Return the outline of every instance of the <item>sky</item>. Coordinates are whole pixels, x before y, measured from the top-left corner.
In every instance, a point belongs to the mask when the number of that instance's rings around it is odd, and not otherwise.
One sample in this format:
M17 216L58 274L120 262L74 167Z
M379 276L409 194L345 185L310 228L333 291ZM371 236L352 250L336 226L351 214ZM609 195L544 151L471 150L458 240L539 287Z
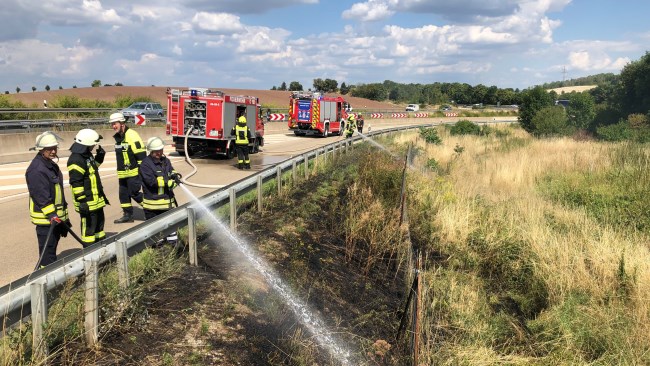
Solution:
M619 73L626 64L640 59L650 48L650 0L369 0L363 1L327 0L3 0L0 13L0 92L31 92L33 85L37 90L90 86L95 79L107 84L237 88L246 89L267 89L297 80L305 89L312 88L314 78L335 79L339 84L354 85L390 81L401 83L461 82L470 84L523 89L548 82L565 80L602 73Z

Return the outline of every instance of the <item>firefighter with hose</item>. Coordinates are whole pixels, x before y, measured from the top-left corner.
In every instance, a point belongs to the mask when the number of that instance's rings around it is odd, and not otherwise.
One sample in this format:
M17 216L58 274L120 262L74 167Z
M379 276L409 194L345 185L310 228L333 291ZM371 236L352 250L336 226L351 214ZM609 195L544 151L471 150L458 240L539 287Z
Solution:
M235 143L238 159L238 169L249 169L251 168L249 156L249 142L252 138L252 134L250 130L247 125L246 117L242 115L238 119L236 125L232 129L230 135L235 137Z
M36 154L26 171L25 176L29 194L29 206L31 221L35 225L39 251L39 258L35 270L55 262L57 258L56 254L59 241L61 237L66 237L71 224L68 217L68 211L63 186L63 176L58 164L58 146L61 139L53 133L48 131L37 136L35 146L29 150L37 150Z
M80 214L81 222L81 240L85 246L90 245L106 237L104 230L105 217L103 208L109 203L104 193L99 173L99 166L104 162L105 150L98 144L102 138L96 131L90 129L83 129L78 132L70 149L71 153L67 164L69 175L69 181L73 194L75 210ZM92 153L96 145L97 147L95 157Z
M181 184L181 175L175 171L169 159L164 155L163 151L165 144L161 138L157 137L150 137L146 144L146 149L149 153L143 160L140 166L139 173L142 181L143 195L143 203L144 215L147 220L157 216L169 210L178 205L173 190L175 188ZM166 237L168 243L174 246L177 244L177 233L173 232Z

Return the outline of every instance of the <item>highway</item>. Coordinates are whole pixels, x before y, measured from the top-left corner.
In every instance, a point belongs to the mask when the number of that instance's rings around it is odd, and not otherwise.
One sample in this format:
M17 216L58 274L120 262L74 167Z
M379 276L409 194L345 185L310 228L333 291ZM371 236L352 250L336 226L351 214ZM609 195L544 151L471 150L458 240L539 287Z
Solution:
M0 164L0 287L5 285L30 273L38 259L38 248L34 226L30 221L28 210L28 195L24 175L30 161ZM297 137L282 127L272 131L267 130L265 145L260 153L251 155L252 170L239 170L235 167L236 159L228 160L217 157L193 157L192 161L198 169L197 173L189 179L189 182L205 185L227 185L265 168L314 148L334 142L343 138L336 135L328 138L308 137ZM105 208L106 221L105 232L110 236L140 223L145 219L142 210L135 202L135 223L116 224L112 222L121 216L121 212L118 196L115 156L113 152L107 152L105 161L100 168L100 173L105 192L111 204ZM439 122L441 119L407 118L406 119L366 121L366 128L371 124L373 130L399 126ZM164 150L177 171L185 176L194 169L169 146ZM70 236L61 239L58 249L58 257L61 258L80 249L80 245ZM71 207L70 214L74 232L79 234L80 228L79 215ZM215 189L187 186L192 193L199 197ZM175 190L179 204L187 203L189 199L181 189ZM61 158L58 163L67 182L67 158ZM68 187L65 191L67 201L71 206L72 198L71 192ZM68 145L60 147L67 149Z

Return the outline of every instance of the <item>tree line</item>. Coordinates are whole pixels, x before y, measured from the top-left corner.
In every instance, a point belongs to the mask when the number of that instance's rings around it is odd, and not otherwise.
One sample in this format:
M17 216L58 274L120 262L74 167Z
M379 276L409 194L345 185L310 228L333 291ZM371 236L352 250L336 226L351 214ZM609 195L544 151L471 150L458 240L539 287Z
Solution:
M600 139L610 141L631 140L641 142L650 142L650 53L646 52L639 60L630 63L624 67L619 75L602 74L592 79L598 81L597 87L588 91L563 94L562 98L567 100L566 106L556 102L559 97L555 92L548 92L542 85L523 91L518 120L523 128L533 134L540 136L566 135L593 136Z

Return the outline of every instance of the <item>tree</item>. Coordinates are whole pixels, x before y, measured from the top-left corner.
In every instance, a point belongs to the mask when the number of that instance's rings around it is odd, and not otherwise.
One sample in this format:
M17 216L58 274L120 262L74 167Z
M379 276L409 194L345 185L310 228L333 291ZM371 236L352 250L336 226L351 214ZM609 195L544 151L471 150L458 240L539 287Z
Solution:
M270 89L273 90L277 90L277 88L275 85Z
M533 132L536 136L549 136L566 135L571 133L573 129L572 127L568 126L567 114L563 106L548 106L540 109L534 116L531 121Z
M31 88L33 92L34 92L38 89L34 86L31 87L33 88Z
M9 92L7 89L4 94L9 94Z
M72 88L77 88L76 84L75 86L74 84Z
M123 86L123 84L119 82L117 82L113 85L116 86Z
M594 99L588 92L581 92L579 93L570 93L568 97L569 100L569 104L566 109L569 121L569 124L578 129L585 130L592 126L596 113Z
M291 81L289 85L289 90L294 91L303 91L303 86L297 81Z
M283 81L278 89L278 90L285 91L287 90L287 86L286 82Z
M349 91L349 89L345 82L342 82L340 88L340 93L344 95L348 93Z
M360 97L378 101L382 101L386 99L387 91L383 85L384 84L374 83L372 84L362 84L357 86L351 91L350 95L356 97Z
M50 91L50 86L48 85L46 85L45 88L46 91Z
M635 113L639 113L648 114L650 103L650 53L647 52L640 60L627 64L622 70L619 78L621 86L619 90L618 101L623 117Z
M20 93L21 89L20 87L16 87L16 93Z
M533 117L537 114L538 111L545 107L554 106L554 100L548 92L542 86L538 86L524 92L522 98L522 102L519 108L519 112L518 121L525 130L529 132L534 132L534 126L532 122Z
M64 88L61 86L59 86L58 89L61 90Z
M100 87L101 85L101 80L95 80L91 83L91 87Z
M320 78L318 78L313 80L313 84L314 90L321 91L326 93L329 92L333 92L337 90L338 88L338 83L336 80L330 79L326 79L324 80Z

